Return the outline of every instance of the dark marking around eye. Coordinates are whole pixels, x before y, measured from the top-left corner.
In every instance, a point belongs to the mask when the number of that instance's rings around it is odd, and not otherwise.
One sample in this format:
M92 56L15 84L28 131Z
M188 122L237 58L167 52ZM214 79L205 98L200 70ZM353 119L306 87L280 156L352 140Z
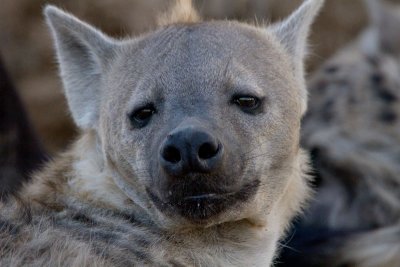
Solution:
M239 105L240 107L247 108L253 108L257 106L258 102L258 100L256 98L252 97L240 97L234 100L235 104Z
M141 128L147 125L150 121L152 117L156 112L156 110L153 104L148 104L143 107L137 109L130 114L128 116L131 123L133 127L137 128Z
M258 98L253 96L241 95L236 95L232 97L231 103L232 103L238 106L242 111L246 113L255 114L260 111L261 104L261 100Z

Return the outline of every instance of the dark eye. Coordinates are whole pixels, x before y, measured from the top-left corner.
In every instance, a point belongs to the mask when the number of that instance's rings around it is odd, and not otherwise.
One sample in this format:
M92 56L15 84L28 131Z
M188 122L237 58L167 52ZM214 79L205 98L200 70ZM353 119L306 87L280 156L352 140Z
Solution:
M156 112L154 105L150 104L138 109L131 113L129 116L130 121L133 126L139 128L143 127L147 125L151 119L151 118Z
M232 103L236 105L240 108L245 112L249 113L253 113L258 110L258 109L260 106L260 102L261 102L259 98L252 96L246 96L240 95L238 96L234 96L232 99Z

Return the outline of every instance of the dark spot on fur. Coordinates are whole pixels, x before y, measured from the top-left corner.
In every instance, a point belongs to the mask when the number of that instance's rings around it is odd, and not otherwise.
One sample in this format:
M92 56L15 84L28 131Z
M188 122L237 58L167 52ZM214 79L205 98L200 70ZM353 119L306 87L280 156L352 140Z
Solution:
M90 218L84 214L82 213L77 213L73 215L72 219L79 222L86 224L93 225L93 226L97 224L96 223L92 218Z
M358 189L356 185L360 183L360 181L359 177L361 177L360 173L356 170L350 169L345 168L347 167L339 166L329 166L329 162L325 162L324 164L326 164L326 168L330 168L330 170L329 170L334 176L338 177L344 186L344 190L345 188L348 193L347 196L355 196Z
M88 233L87 234L90 238L94 240L101 240L107 242L111 242L115 241L119 239L119 236L114 233L110 231L106 231L102 229L90 230L92 229L81 229Z
M7 232L9 234L14 235L18 234L19 230L20 229L16 226L5 221L1 220L0 221L0 233L3 232Z
M380 62L379 58L378 57L370 56L366 58L368 63L372 66L374 67L378 67L378 66Z
M370 77L371 82L375 85L381 85L384 80L384 76L380 73L373 73Z
M390 104L397 101L398 100L396 95L395 95L386 88L380 88L377 92L377 96L385 102L389 104Z
M138 258L136 259L146 262L152 261L150 259L150 255L145 252L141 251L134 251L134 253L133 254Z
M332 99L328 99L325 103L322 110L321 115L323 120L328 123L332 121L333 117L333 109L334 101Z
M151 244L152 243L148 240L144 238L138 237L135 239L135 243L139 246L145 248L150 246Z
M328 66L323 70L327 73L332 74L336 73L339 69L339 67L335 65L331 65L333 66Z
M138 225L140 224L135 215L134 214L130 214L122 213L120 214L119 214L123 219L129 221L129 223L134 225Z
M357 100L355 96L351 95L350 95L348 99L348 103L353 105L357 103Z
M383 122L389 124L396 122L397 118L397 114L394 111L390 110L383 110L379 116L379 119Z
M324 92L327 87L328 84L326 80L321 80L317 82L316 86L316 90L319 92Z

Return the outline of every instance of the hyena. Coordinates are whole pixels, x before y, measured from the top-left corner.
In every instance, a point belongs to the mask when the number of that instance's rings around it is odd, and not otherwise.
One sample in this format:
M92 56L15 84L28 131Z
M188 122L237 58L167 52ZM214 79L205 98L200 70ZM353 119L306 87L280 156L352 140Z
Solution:
M399 266L400 262L400 33L400 9L375 0L367 1L371 20L371 24L356 41L341 50L331 59L311 78L309 84L310 96L310 107L304 123L303 141L305 146L312 151L314 166L318 174L316 183L318 188L315 198L288 246L295 248L286 250L282 261L295 262L297 266L357 266L368 267Z
M46 158L45 153L29 121L17 92L6 70L4 65L0 57L0 199L4 198L10 193L15 191L24 180L28 179L30 174L42 164Z
M169 14L160 18L160 26L157 30L132 39L116 40L72 16L52 6L45 7L45 14L54 39L66 96L73 119L82 132L81 136L68 151L56 158L22 188L12 201L2 204L0 218L0 266L59 266L270 266L277 252L277 245L292 218L301 208L309 195L307 155L299 146L301 118L306 110L307 97L303 66L308 32L314 18L323 4L323 0L306 0L287 20L268 26L255 26L232 21L202 22L189 1L181 0Z

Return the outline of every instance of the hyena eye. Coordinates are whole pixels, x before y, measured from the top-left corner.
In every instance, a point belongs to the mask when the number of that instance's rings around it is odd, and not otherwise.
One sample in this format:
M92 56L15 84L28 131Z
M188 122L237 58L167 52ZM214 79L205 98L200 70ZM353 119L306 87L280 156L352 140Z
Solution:
M238 106L244 112L253 114L257 111L259 110L260 104L261 102L259 98L252 96L239 95L235 95L232 99L232 103Z
M156 112L156 110L153 104L149 104L132 112L129 116L130 121L132 125L133 126L137 128L141 128L147 125L151 119L151 118Z

